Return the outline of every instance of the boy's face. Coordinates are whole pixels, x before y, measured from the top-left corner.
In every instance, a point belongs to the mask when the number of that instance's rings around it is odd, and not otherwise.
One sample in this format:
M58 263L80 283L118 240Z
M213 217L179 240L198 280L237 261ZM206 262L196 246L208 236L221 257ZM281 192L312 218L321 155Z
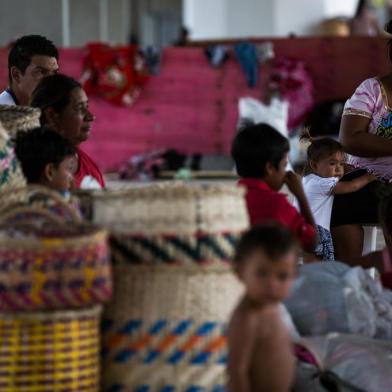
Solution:
M342 177L344 173L344 168L345 158L344 154L340 152L337 152L333 154L316 162L311 162L311 167L314 172L321 177L327 178L330 177Z
M51 75L58 73L59 69L58 63L56 58L42 55L32 55L31 62L23 74L17 67L12 67L11 72L13 83L17 84L20 91L24 93L29 100L32 94L32 93L37 86L40 80L45 77Z
M267 163L266 170L266 174L263 180L269 185L272 190L278 191L281 189L284 183L286 175L286 169L288 162L288 153L286 153L280 162L277 169L272 163Z
M245 295L254 302L262 304L268 304L281 302L289 296L294 277L295 279L297 268L297 250L294 248L287 253L281 256L276 260L271 260L262 249L253 251L246 260L243 260L242 264L239 268L238 273L239 277L245 286Z
M51 188L61 192L67 191L71 188L73 181L73 177L76 167L76 158L72 156L68 156L56 167L52 164L47 165L46 172L46 184Z

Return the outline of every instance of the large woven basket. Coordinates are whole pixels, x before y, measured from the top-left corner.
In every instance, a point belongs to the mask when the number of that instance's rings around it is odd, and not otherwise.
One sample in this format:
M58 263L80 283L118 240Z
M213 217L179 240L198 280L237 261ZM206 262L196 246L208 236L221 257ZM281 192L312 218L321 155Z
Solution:
M105 302L110 298L112 289L111 278L111 267L107 243L107 232L94 226L78 223L64 225L56 215L51 212L30 207L12 209L0 217L0 310L25 310L78 308Z
M3 126L11 138L15 138L17 131L27 131L40 126L40 117L41 113L40 109L26 106L12 105L0 105L0 122Z
M26 186L26 181L23 175L19 162L16 158L13 145L8 135L0 122L0 208L6 203L8 199L5 195L8 191ZM11 191L8 195L12 200L16 200Z
M126 191L94 193L90 201L90 211L95 222L106 225L112 230L111 241L114 275L114 297L105 310L103 329L103 391L221 391L225 383L225 364L227 353L226 341L224 332L227 320L242 291L242 287L232 272L229 262L233 254L235 243L241 232L248 227L248 219L242 190L234 186L191 185L175 184L145 186Z
M32 213L43 213L47 211L51 214L53 219L56 217L58 222L78 223L82 221L78 200L74 197L67 199L65 198L58 192L46 187L38 185L30 185L1 192L0 215L3 221L7 215L15 218L19 215L17 213L15 217L15 209L22 210L26 208Z
M0 314L0 391L5 392L58 392L62 391L77 392L85 391L92 392L99 392L99 362L99 349L100 345L99 330L99 324L101 308L97 306L86 310L37 313L31 312Z

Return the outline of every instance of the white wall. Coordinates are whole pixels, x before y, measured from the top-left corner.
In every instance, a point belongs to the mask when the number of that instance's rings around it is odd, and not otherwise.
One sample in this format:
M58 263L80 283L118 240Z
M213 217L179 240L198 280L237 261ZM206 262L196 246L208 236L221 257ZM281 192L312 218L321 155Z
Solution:
M342 16L349 17L353 16L357 8L358 0L324 0L325 16L329 18L338 16Z
M240 38L255 36L286 36L292 33L299 35L307 35L311 34L315 26L324 19L339 16L353 16L358 0L183 0L183 22L191 30L191 39Z
M322 20L324 16L324 5L323 1L317 0L274 0L274 27L273 36L286 36L290 34L301 35L306 35L310 34L314 26Z
M228 35L227 22L228 0L183 0L183 18L184 24L190 31L190 35L192 39L217 39L224 38Z
M272 17L276 0L227 0L227 25L226 23L227 38L259 36L269 36L274 30L274 21Z

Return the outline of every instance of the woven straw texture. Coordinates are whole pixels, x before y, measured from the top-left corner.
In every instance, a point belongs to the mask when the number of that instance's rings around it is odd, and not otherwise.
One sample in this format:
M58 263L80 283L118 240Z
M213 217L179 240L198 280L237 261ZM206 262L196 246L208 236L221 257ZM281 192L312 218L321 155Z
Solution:
M132 189L120 191L98 191L82 194L85 208L90 213L90 217L95 223L110 227L117 232L123 232L137 234L159 235L163 234L192 235L199 232L206 233L219 233L227 231L236 232L243 230L249 225L245 202L243 198L243 190L233 185L210 185L173 183L166 183L141 186Z
M40 109L25 106L13 105L0 105L0 121L7 132L11 138L15 138L17 131L27 131L40 126L40 116L41 112Z
M27 207L7 214L6 219L0 216L0 310L28 310L74 308L105 302L110 298L112 289L111 278L111 267L107 243L107 232L89 225L77 224L66 226L58 222L58 217L50 212L44 213Z
M6 192L11 190L26 186L26 181L24 177L19 163L15 155L13 146L6 132L0 122L0 207L3 207L8 200L17 200L15 195L11 193Z
M103 344L103 391L222 391L225 383L226 340L224 335L225 323L241 294L242 287L234 275L228 262L233 254L236 241L240 234L249 224L242 191L234 186L223 186L186 185L177 183L157 186L148 186L128 191L93 195L93 217L97 222L104 223L112 228L111 242L114 276L114 296L104 313Z
M140 266L121 263L115 266L115 297L105 312L103 334L103 371L104 391L120 390L133 391L148 385L151 391L160 391L163 386L175 386L175 391L186 391L193 386L201 386L212 391L224 384L225 367L227 352L226 340L224 334L225 324L242 291L242 287L228 266L221 263L214 263L204 267L194 266Z
M87 391L92 392L99 391L99 330L100 306L86 310L77 312L69 311L63 311L44 313L14 313L6 314L0 313L0 391L5 392L49 392L72 391L76 392Z
M78 203L73 197L70 201L63 197L57 192L46 187L37 185L29 185L21 188L17 188L3 192L1 198L2 202L0 205L0 217L2 221L15 221L19 219L27 219L26 214L28 213L35 215L47 212L52 215L53 219L56 217L59 224L63 222L78 223L82 221Z

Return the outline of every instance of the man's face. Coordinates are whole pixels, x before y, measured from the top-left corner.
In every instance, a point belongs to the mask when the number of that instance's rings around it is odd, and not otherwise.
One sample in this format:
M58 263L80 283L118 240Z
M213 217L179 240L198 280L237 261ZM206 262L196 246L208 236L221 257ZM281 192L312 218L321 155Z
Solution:
M59 72L59 67L56 58L47 56L39 55L35 55L31 57L31 62L23 74L18 68L14 67L11 68L11 73L12 81L18 86L18 90L24 93L24 94L29 101L32 93L38 84L41 79L45 77Z

